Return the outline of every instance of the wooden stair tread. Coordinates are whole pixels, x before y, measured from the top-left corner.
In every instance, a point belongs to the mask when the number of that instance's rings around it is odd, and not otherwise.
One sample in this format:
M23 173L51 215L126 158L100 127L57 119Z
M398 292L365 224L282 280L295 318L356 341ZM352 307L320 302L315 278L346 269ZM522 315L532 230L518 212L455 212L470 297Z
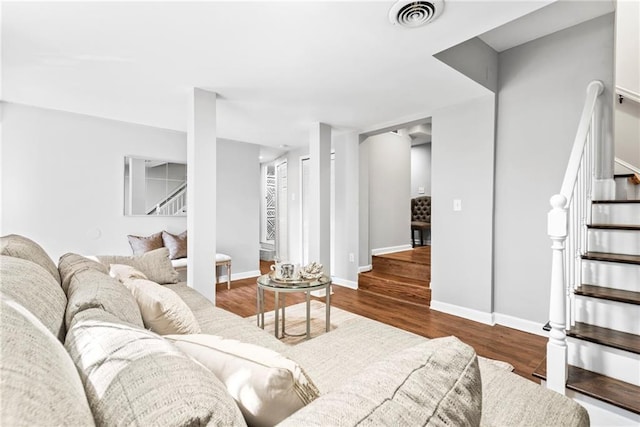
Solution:
M597 252L588 252L581 258L588 260L600 261L625 263L630 264L636 264L640 265L640 255L632 255L620 254Z
M638 354L640 354L640 336L633 334L580 322L576 322L571 329L567 331L567 335L572 337L623 350Z
M431 246L421 246L410 250L386 254L378 255L374 255L373 258L394 260L413 264L430 265L431 255Z
M568 365L568 373L567 388L589 396L637 414L640 414L640 387L603 375L577 367ZM546 381L546 357L534 372L533 376Z
M616 174L615 173L614 178L626 178L633 177L634 175L633 173L630 173L626 174Z
M388 282L396 282L408 285L422 287L429 287L429 282L424 280L414 279L395 275L378 271L373 270L364 273L360 273L361 276L370 277L374 277L381 280Z
M630 200L596 200L592 201L592 204L621 204L628 203L633 204L640 203L640 199L632 199Z
M618 230L628 230L633 231L637 230L640 231L640 225L634 225L612 224L590 224L592 225L587 225L587 228L591 229L595 229Z
M631 291L591 285L584 284L574 291L575 295L579 295L608 300L640 305L640 292Z

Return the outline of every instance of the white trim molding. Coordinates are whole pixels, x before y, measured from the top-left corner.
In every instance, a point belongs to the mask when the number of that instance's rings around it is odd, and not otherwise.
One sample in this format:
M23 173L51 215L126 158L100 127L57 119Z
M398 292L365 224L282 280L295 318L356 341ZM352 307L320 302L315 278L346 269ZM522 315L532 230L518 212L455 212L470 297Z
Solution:
M373 267L372 268L372 264L368 264L370 265L360 266L358 268L358 273L363 273L371 271Z
M405 245L396 246L390 247L379 248L373 249L371 251L372 256L388 254L410 250L412 249L412 247L409 243Z
M504 314L493 312L493 319L495 323L504 326L526 332L545 337L548 337L548 332L543 329L543 324L519 318Z
M494 324L493 314L472 309L447 303L432 300L430 304L430 308L437 311L453 315L474 321L493 326Z
M231 281L233 281L251 278L256 278L260 276L261 272L258 270L255 270L251 271L236 273L232 273L231 276ZM219 283L225 283L227 280L227 275L220 275L218 284Z
M353 281L337 277L332 277L332 284L339 286L348 288L356 290L358 289L358 285L357 281Z

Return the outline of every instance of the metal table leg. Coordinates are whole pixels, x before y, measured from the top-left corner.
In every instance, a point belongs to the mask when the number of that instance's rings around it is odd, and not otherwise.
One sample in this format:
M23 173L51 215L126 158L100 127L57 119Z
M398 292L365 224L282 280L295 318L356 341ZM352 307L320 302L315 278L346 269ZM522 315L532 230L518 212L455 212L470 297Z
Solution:
M275 337L279 339L279 294L276 290L274 293L275 301L275 306L274 310L275 318L275 326L274 324L275 330Z
M284 338L286 334L285 325L285 317L286 297L286 293L283 293L282 296L281 310L282 322L282 337Z
M306 291L306 338L309 339L311 338L310 331L310 291Z
M326 332L329 332L330 328L330 311L331 293L330 284L327 284L326 288L326 298L325 302L326 310L325 317L326 315Z

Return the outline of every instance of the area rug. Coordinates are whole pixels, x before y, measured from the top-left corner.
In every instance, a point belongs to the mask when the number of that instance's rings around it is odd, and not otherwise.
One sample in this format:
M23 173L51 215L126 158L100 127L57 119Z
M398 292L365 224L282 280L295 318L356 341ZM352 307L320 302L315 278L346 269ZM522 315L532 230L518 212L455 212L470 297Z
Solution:
M306 340L306 304L305 302L286 307L285 314L285 337L280 340L287 345L294 345ZM325 304L319 301L311 300L310 305L310 327L311 339L325 333L326 333L325 312ZM332 306L330 316L330 331L338 328L348 320L361 317L357 315ZM274 311L269 311L265 313L265 330L273 334L274 332ZM256 324L256 316L251 316L247 319ZM282 327L282 319L280 321Z
M285 320L286 336L280 340L285 344L293 346L306 340L306 304L305 302L286 307L285 316ZM310 326L311 339L318 336L326 333L325 314L325 303L315 300L311 300L310 315L311 319ZM362 316L331 306L330 331L340 328L345 322L363 317ZM506 370L513 371L514 367L507 362L478 356L479 361L492 365L497 368ZM265 312L265 331L274 334L274 311ZM246 319L256 324L256 316L250 316Z

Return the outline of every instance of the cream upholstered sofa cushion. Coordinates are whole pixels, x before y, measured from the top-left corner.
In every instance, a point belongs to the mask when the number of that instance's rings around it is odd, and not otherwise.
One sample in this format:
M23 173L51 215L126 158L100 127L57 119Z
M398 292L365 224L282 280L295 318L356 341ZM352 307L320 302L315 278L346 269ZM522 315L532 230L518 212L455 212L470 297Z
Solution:
M65 293L67 294L70 282L74 274L86 270L95 270L108 275L108 268L99 262L77 254L72 253L68 253L61 256L58 264L58 268L61 278L61 286Z
M71 279L68 291L68 300L65 321L68 328L77 314L85 310L96 308L106 311L121 320L139 328L144 328L142 317L136 301L129 291L119 282L108 275L95 270L85 270L75 274Z
M123 280L122 283L131 292L137 303L140 310L145 327L161 335L174 334L196 334L202 331L193 313L187 304L173 291L156 283L145 279L129 278Z
M169 258L169 249L163 248L156 249L138 256L97 256L100 262L107 266L114 264L120 264L131 265L144 274L150 280L159 284L173 284L178 283L179 275L173 267Z
M60 284L61 280L57 267L53 261L39 244L23 236L13 234L0 237L0 254L20 258L31 261L39 265L49 272L56 281Z
M100 309L88 309L76 315L67 336L65 345L79 372L97 425L180 426L222 425L227 426L245 425L242 414L222 383L209 371L155 333L133 327Z
M474 350L454 337L447 337L428 341L404 350L366 368L338 389L323 395L288 418L280 425L285 426L399 425L480 426L482 403L482 388L477 358Z
M65 331L64 316L67 299L59 284L48 271L39 265L25 259L1 255L0 260L0 289L2 293L16 301L33 313L47 328L50 332L60 340L64 340Z
M205 334L195 335L169 335L164 337L213 372L225 385L238 404L249 426L273 426L318 397L319 391L300 366L295 362L272 350L252 344Z
M0 336L0 346L2 353L0 360L0 425L13 427L50 425L89 426L94 425L93 417L86 398L83 386L75 366L61 343L34 315L17 302L2 295L0 299L0 322L2 329Z

